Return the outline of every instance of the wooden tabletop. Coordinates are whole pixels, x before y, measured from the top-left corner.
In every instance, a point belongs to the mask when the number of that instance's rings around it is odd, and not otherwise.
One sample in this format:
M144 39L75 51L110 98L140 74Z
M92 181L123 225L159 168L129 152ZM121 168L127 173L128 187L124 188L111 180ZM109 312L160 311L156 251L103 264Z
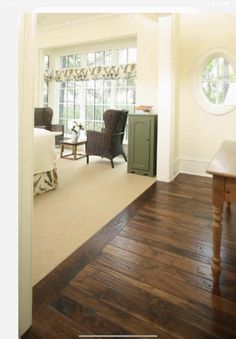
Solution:
M227 177L231 177L236 178L236 142L232 141L224 141L219 149L216 154L212 161L208 167L206 172L214 175L218 175Z
M58 142L60 143L58 144L71 145L79 145L84 144L88 141L87 140L86 138L81 138L80 140L80 138L76 141L71 140L73 139L66 139Z

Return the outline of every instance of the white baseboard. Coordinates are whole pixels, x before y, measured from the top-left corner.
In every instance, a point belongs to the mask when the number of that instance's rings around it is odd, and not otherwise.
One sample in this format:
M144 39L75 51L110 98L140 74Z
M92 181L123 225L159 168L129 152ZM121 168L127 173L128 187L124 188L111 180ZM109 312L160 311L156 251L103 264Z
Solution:
M210 163L204 160L189 159L185 158L178 158L180 159L176 159L173 164L173 179L180 173L184 173L189 174L202 176L211 177L211 175L205 172L209 164Z

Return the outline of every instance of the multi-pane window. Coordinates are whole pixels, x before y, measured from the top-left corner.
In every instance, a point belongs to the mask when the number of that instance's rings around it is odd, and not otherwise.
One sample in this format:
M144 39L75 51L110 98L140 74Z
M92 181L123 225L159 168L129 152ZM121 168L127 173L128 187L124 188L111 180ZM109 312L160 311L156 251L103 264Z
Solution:
M127 48L125 49L118 49L117 52L117 63L120 64L124 64L131 63L129 64L136 63L136 48Z
M102 125L103 121L103 112L109 108L111 108L112 99L111 96L111 80L104 80L101 79L97 80L90 80L86 82L86 95L85 122L86 120L85 128L95 130L101 130Z
M129 79L120 79L116 80L116 90L115 101L115 105L117 109L122 109L124 108L129 110L129 112L133 112L135 103L135 81L134 77Z
M73 54L75 55L71 55L61 56L60 59L60 67L63 68L72 68L81 67L81 54Z
M81 120L81 108L82 100L81 96L82 92L82 82L80 81L69 81L65 82L61 82L60 84L59 91L59 123L64 124L65 134L70 134L71 132L70 128L74 120Z
M45 79L44 78L43 91L43 103L44 107L48 107L48 97L49 81ZM45 70L49 69L49 57L48 55L44 55L43 61L44 69Z
M112 52L111 50L108 50L104 51L99 51L87 54L86 62L86 66L91 67L95 66L112 65Z
M59 86L59 117L60 123L64 124L65 128L65 134L71 134L70 126L74 120L80 120L84 125L86 130L100 130L103 124L103 115L104 111L110 108L124 109L128 109L130 113L134 113L135 101L135 88L136 86L134 77L129 79L101 79L95 80L73 81L61 82ZM125 48L127 49L109 50L91 52L84 54L73 54L60 57L60 67L63 68L89 67L119 65L130 63L136 63L136 48Z
M211 103L215 105L219 105L223 104L231 81L235 80L235 75L231 64L224 57L218 56L220 57L215 57L209 60L206 64L203 70L202 79L202 89L205 96L209 101Z

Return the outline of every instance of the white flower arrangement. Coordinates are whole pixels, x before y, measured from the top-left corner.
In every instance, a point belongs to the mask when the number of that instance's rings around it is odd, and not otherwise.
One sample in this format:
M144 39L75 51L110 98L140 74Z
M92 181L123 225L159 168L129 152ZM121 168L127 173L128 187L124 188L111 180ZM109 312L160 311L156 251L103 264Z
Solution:
M73 121L73 124L71 128L71 131L76 133L77 135L80 130L84 130L84 125L83 127L82 123L75 121Z

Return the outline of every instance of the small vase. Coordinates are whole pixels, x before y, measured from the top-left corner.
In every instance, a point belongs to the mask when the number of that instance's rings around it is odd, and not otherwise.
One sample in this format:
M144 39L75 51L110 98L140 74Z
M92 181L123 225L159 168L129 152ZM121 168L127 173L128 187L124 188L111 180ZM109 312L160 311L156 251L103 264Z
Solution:
M74 132L72 132L72 137L71 135L72 142L77 142L79 137L79 134Z

